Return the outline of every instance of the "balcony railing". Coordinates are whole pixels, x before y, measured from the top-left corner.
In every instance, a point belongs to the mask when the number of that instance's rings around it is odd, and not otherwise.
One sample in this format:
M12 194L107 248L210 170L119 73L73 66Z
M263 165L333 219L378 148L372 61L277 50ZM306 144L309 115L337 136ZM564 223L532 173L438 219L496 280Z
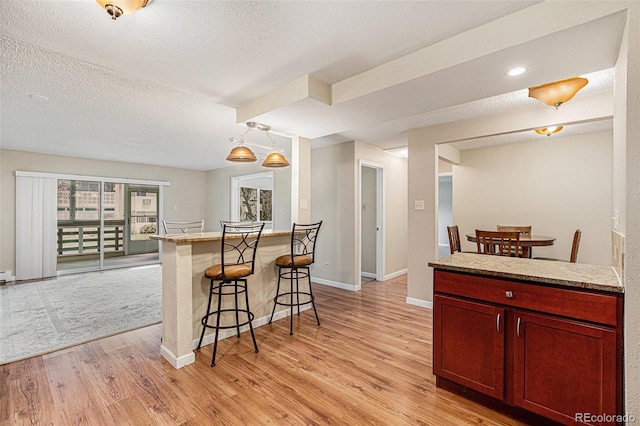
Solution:
M86 254L95 254L99 253L100 243L100 221L58 221L57 238L57 250L58 256L74 256ZM116 253L120 252L124 255L124 228L125 224L124 220L108 220L104 222L104 253Z

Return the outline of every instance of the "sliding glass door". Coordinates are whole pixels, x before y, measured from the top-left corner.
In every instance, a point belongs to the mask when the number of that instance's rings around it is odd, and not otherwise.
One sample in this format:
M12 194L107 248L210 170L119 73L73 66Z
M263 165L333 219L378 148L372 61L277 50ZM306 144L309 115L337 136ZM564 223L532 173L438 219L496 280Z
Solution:
M159 261L158 246L157 241L151 240L147 236L157 233L157 228L159 205L159 186L153 186L101 181L90 181L67 179L58 179L58 230L57 253L58 272L93 270L130 265L152 263Z

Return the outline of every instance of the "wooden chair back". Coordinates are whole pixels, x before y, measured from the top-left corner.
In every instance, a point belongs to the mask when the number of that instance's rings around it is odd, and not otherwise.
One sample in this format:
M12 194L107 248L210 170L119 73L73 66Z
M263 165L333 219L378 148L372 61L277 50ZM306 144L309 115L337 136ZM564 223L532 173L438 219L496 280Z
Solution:
M581 236L581 230L577 229L574 234L574 235L571 254L570 259L570 263L576 263Z
M476 236L477 252L481 254L518 257L522 252L519 246L520 232L516 231L490 231L476 230Z
M458 227L456 224L452 226L447 226L448 237L449 241L450 249L450 253L453 254L456 252L461 252L461 245Z
M501 231L508 232L516 231L521 233L521 235L525 235L530 236L531 234L532 226L513 226L497 225L497 231Z

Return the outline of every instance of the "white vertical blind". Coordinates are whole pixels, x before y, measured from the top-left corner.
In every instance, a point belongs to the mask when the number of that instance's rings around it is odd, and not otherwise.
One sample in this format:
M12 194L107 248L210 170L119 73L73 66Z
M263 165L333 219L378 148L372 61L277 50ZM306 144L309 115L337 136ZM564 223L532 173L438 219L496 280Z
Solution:
M57 179L49 177L23 176L16 176L16 280L37 279L56 275L57 215Z

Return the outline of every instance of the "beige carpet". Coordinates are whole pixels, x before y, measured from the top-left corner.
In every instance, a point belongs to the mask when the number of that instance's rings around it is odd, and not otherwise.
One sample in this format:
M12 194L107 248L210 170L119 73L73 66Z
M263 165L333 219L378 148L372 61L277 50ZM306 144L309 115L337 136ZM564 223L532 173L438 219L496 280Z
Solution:
M0 286L0 365L141 327L161 322L161 265L139 267L61 276L55 279L28 283Z

